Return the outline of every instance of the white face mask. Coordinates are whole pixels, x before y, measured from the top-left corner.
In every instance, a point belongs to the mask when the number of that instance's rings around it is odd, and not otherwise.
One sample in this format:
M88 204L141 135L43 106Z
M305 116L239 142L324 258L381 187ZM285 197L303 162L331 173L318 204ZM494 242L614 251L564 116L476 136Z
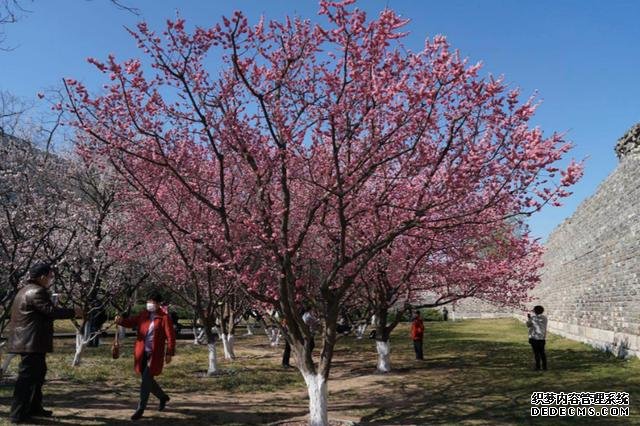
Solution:
M154 303L147 302L146 307L147 311L151 312L155 312L156 310L156 304Z

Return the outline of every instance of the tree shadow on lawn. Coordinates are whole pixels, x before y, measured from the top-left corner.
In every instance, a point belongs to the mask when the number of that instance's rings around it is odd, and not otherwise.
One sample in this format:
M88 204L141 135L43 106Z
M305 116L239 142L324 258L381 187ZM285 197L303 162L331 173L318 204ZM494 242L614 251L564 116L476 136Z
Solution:
M550 370L545 372L533 371L533 355L531 349L525 344L487 342L476 340L461 340L447 344L446 350L457 355L428 357L425 362L413 365L409 371L393 371L388 379L381 377L377 384L392 387L389 382L400 382L401 391L388 395L372 395L366 405L374 411L362 418L362 424L535 424L603 424L603 419L582 417L564 418L534 418L530 416L530 397L533 392L546 391L550 392L617 391L629 392L631 399L631 417L618 418L606 417L606 424L621 424L640 423L634 397L640 394L640 383L634 376L631 381L624 362L594 350L549 349L547 353ZM368 409L360 404L357 409Z
M336 386L329 385L329 401L330 419L334 413L347 413L361 419L362 424L392 425L397 424L603 424L603 419L577 418L531 418L530 413L530 397L533 392L625 391L631 395L631 417L606 418L606 424L640 424L635 396L640 395L640 382L637 364L617 359L605 353L552 336L546 347L550 370L546 372L533 372L533 354L527 340L519 340L519 333L470 333L456 324L456 328L433 328L424 341L426 361L414 361L411 342L404 331L392 336L392 373L374 375L376 362L375 341L346 339L338 344L331 380L348 380ZM201 392L183 384L165 413L158 413L154 402L150 402L150 409L143 422L163 425L246 424L263 424L301 421L307 414L306 392L296 369L285 371L278 368L279 354L271 362L249 367L238 365L216 379L221 390L207 389L209 381L196 379L198 368L186 368L189 381L198 381ZM47 403L65 413L47 424L129 424L128 419L136 405L137 387L132 384L117 386L57 381L47 385L45 389ZM0 398L0 404L6 413L10 399L8 389L0 389L5 397ZM237 386L256 387L251 392L235 393ZM265 380L269 382L269 387L256 385ZM297 384L289 388L282 385Z
M459 340L451 341L443 345L425 343L424 351L426 360L422 362L416 361L401 343L393 346L391 355L392 373L409 373L422 370L435 371L439 370L446 371L454 369L469 369L488 372L494 370L531 369L534 365L533 353L528 343L511 343L493 342L474 339L475 340ZM583 351L568 349L557 349L547 347L547 354L548 364L552 370L583 372L588 373L591 369L600 368L605 364L623 364L627 361L617 359L608 354L590 349ZM346 369L347 371L334 375L339 378L375 373L376 356L372 350L370 365L362 365L362 358L356 359L352 358L344 359L334 362L334 367Z
M301 405L284 402L254 401L249 394L230 402L206 401L194 401L189 394L175 392L170 395L174 397L164 412L157 412L157 403L152 396L144 416L138 423L160 425L249 425L274 423L301 418L307 415L306 401ZM131 398L133 391L124 396L121 388L111 392L102 388L86 388L82 393L74 392L45 392L45 403L58 415L49 419L36 419L30 424L45 425L63 425L94 424L117 425L131 424L129 417L135 410L137 400ZM0 405L5 407L3 414L7 414L11 399L0 397ZM113 400L99 397L106 392L117 395ZM2 420L9 420L0 418L0 424L4 424Z

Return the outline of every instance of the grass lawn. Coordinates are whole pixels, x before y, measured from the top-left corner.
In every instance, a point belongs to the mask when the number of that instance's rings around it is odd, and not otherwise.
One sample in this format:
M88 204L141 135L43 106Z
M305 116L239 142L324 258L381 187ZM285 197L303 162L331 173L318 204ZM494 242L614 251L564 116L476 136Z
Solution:
M532 353L526 339L526 328L515 319L426 322L425 362L414 361L407 324L399 326L392 338L392 373L381 375L374 373L376 359L373 341L344 338L338 344L329 389L330 418L361 424L466 424L470 425L535 424L640 424L640 360L620 360L582 344L551 335L547 342L548 372L532 371ZM263 333L252 337L238 336L236 347L238 359L232 362L220 360L222 374L206 378L207 348L192 345L189 341L179 341L178 355L158 380L172 398L165 413L155 411L156 401L152 398L143 423L168 425L241 424L302 424L307 410L306 389L298 372L279 368L282 347L272 349ZM132 369L130 337L120 359L111 360L109 342L98 348L88 348L82 366L70 368L74 340L56 341L56 353L49 355L48 382L45 386L45 399L56 414L56 419L39 424L125 424L136 405L139 382ZM631 416L622 418L531 418L530 394L538 391L569 392L624 391L631 395ZM14 380L8 376L0 385L0 411L7 414ZM15 374L18 360L14 360L9 374Z

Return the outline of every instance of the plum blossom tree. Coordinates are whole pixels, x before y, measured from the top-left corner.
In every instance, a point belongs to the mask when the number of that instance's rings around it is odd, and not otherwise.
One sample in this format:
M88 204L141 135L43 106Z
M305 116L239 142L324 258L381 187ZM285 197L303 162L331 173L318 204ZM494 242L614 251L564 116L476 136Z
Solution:
M234 348L235 342L235 334L236 328L242 319L242 314L248 310L251 305L251 301L247 295L231 282L229 286L231 290L228 294L223 304L221 304L218 315L220 327L220 335L223 346L224 355L225 359L230 360L236 359Z
M378 354L377 370L382 373L391 371L389 336L405 312L415 307L437 307L470 297L478 297L494 303L512 306L520 304L528 298L528 292L539 282L538 271L542 249L537 242L521 231L521 224L495 222L488 225L461 227L452 232L436 234L425 233L418 227L385 248L368 266L359 279L369 281L369 285L359 286L369 306L373 306L376 322L376 346ZM395 320L388 322L389 313L392 308L396 311ZM429 303L424 303L425 293L432 299Z
M159 260L157 256L140 256L135 250L141 243L142 235L129 233L125 225L133 220L125 201L117 198L117 180L110 178L109 170L79 160L74 162L65 174L75 197L73 205L75 220L72 225L76 237L63 257L57 262L56 266L59 277L54 288L66 302L82 309L85 314L81 321L73 320L76 331L76 349L71 366L80 365L83 352L87 344L104 330L95 327L96 318L102 315L125 295L130 295L149 278L151 272Z
M60 158L53 158L26 140L5 134L0 136L0 213L0 333L4 330L8 322L14 297L22 284L29 269L35 261L46 260L54 263L64 256L75 238L75 233L70 224L74 219L72 193L60 178L70 163Z
M80 81L65 79L68 99L61 107L76 116L72 124L89 138L78 148L85 156L105 158L141 193L150 194L148 205L164 217L173 234L206 247L210 271L231 276L233 282L261 303L270 304L287 320L287 334L309 392L310 425L328 425L327 392L341 304L352 287L370 285L357 277L389 245L419 227L438 233L452 232L470 225L483 225L534 212L546 203L558 204L581 174L581 166L573 162L561 172L556 164L572 147L558 134L544 136L542 130L528 127L536 108L534 98L521 102L517 90L510 90L501 79L480 76L480 66L467 64L441 36L426 41L422 50L410 53L402 44L404 20L388 8L371 20L350 1L320 1L320 13L328 22L321 25L297 18L250 24L240 11L210 28L186 29L183 19L168 22L163 34L156 34L143 23L132 33L149 63L134 58L120 63L111 55L106 62L90 59L108 78L103 94L93 96ZM314 358L312 330L302 318L301 301L313 295L321 326L319 359ZM189 228L175 207L176 199L189 200ZM208 70L208 54L222 57L220 70ZM172 194L170 201L156 195ZM385 226L374 226L382 216Z
M234 359L233 343L237 309L242 309L237 287L229 274L215 266L216 260L206 239L193 238L193 233L198 233L200 225L207 223L207 218L197 216L209 213L199 205L188 200L168 200L174 196L168 192L145 193L141 198L135 192L127 191L129 200L135 200L133 209L143 219L127 224L127 232L136 235L145 235L146 245L138 248L138 253L154 254L163 258L152 274L154 281L160 286L167 289L181 304L193 311L203 326L204 335L209 352L207 374L211 376L219 372L216 349L217 335L222 340L225 358ZM152 207L152 203L162 203L168 216L172 218L173 222ZM186 234L177 229L191 229L190 233ZM213 330L217 325L222 331L214 334Z

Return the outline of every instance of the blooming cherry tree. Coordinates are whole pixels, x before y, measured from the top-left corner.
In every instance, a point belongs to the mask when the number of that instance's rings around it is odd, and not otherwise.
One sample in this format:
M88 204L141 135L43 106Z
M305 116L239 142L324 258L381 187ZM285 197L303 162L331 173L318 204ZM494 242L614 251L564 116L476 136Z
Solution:
M535 212L546 203L558 203L581 173L580 164L572 163L561 172L556 164L572 147L558 133L548 136L528 124L536 109L535 99L520 101L518 90L510 90L501 79L480 76L480 65L470 64L451 49L443 36L426 41L420 52L409 52L402 44L406 21L387 8L372 20L349 2L320 1L320 13L328 22L321 25L297 18L251 24L240 11L212 27L188 31L182 18L170 22L160 35L143 23L133 32L145 59L90 61L109 78L102 94L95 96L78 80L65 79L69 100L60 106L75 115L74 126L89 137L78 149L87 157L108 159L137 192L151 196L148 202L181 237L206 246L209 267L234 278L232 282L262 303L270 303L287 321L287 334L309 392L311 425L327 425L327 392L341 303L353 287L370 285L357 278L386 248L418 227L442 234L475 224L481 225ZM315 308L322 326L319 359L312 350L313 332L303 319L300 301L315 295ZM177 201L189 203L190 221L178 214ZM208 68L208 55L223 59L220 69ZM155 195L172 194L168 200Z

